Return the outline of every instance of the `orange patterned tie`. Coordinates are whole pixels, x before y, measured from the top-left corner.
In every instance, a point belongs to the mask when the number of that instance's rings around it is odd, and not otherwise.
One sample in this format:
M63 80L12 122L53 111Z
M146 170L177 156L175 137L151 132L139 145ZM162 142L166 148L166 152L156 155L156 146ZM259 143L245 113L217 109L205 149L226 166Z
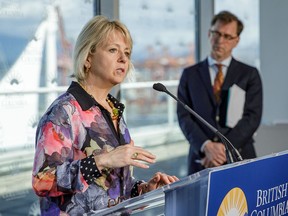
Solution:
M218 71L214 81L213 91L217 102L218 103L220 102L221 88L224 81L223 71L222 70L222 65L220 64L216 64L216 65L218 69Z

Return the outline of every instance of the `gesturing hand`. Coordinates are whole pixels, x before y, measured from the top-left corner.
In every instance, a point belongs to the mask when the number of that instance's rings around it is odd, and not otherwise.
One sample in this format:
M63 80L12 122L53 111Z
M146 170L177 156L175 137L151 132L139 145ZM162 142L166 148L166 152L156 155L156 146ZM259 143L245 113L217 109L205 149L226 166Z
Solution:
M120 146L108 152L104 153L94 156L98 169L101 170L104 168L117 168L126 166L130 165L135 166L141 168L149 168L149 167L146 163L155 163L156 156L151 153L148 151L140 147L134 146L134 142L131 140L132 141L128 144Z

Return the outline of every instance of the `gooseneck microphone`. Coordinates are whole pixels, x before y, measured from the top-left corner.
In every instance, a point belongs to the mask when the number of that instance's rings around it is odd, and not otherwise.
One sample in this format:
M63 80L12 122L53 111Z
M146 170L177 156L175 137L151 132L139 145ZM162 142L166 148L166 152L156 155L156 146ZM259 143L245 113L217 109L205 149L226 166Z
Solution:
M179 103L188 111L194 116L203 124L206 126L220 138L222 142L225 146L225 151L227 159L227 163L231 163L241 161L243 160L239 152L238 151L228 139L214 127L210 124L198 114L187 105L178 99L178 98L168 91L166 87L161 83L156 83L153 85L153 89L157 91L164 92L171 96L173 98Z

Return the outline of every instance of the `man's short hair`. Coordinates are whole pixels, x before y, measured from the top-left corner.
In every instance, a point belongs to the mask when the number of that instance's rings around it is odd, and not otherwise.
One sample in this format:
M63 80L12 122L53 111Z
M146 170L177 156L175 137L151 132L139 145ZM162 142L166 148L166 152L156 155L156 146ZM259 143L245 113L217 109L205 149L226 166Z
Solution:
M214 16L211 22L211 26L212 26L218 21L219 21L226 24L230 23L234 21L236 21L237 25L237 35L239 36L243 30L244 28L244 26L242 22L237 16L232 13L228 11L222 11L220 12Z

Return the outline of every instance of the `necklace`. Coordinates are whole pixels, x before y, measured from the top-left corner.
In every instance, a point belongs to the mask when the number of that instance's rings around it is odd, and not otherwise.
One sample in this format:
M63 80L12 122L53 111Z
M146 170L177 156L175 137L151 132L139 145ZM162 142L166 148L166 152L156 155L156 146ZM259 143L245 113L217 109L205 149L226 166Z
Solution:
M118 119L119 115L119 111L114 105L112 101L107 98L106 99L106 100L112 110L111 116L112 120L114 120Z
M108 98L107 96L106 101L111 109L112 109L112 113L110 113L112 120L117 120L119 116L119 111L114 105L112 101L108 99ZM84 85L81 84L83 83L78 82L81 87L94 99L96 99L92 96L94 95L89 94Z

